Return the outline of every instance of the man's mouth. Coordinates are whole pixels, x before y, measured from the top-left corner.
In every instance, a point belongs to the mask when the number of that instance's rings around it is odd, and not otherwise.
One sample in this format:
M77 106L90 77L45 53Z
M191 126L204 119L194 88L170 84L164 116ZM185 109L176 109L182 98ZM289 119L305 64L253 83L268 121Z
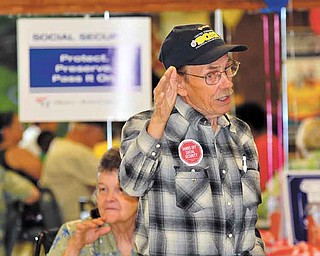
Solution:
M221 96L216 99L217 100L222 102L226 101L229 97L231 95L224 95L226 96Z
M224 96L217 99L220 101L224 101L230 96Z

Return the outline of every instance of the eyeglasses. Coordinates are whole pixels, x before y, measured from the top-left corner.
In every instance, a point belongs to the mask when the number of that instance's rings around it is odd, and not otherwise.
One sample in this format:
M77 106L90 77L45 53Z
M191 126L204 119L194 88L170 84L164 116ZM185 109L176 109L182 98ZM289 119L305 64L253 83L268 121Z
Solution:
M239 70L240 62L236 60L230 60L227 65L224 71L216 71L210 72L204 76L201 76L188 73L184 72L177 72L182 75L187 75L204 79L207 85L212 85L217 84L220 80L223 73L227 76L225 77L231 78L235 76Z

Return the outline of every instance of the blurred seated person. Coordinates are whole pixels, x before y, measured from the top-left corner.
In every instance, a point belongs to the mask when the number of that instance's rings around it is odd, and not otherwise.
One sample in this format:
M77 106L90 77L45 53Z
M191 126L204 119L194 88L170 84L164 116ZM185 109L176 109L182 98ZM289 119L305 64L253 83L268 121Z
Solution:
M61 211L63 222L79 219L80 216L79 197L90 197L95 189L96 179L96 169L99 164L99 160L93 152L94 145L99 142L105 140L105 123L99 122L79 122L69 124L69 128L65 137L63 138L56 137L51 143L44 162L43 173L41 179L41 185L50 189L55 196Z
M292 169L307 169L320 170L320 118L307 118L302 121L299 126L297 130L296 137L296 146L299 154L298 158L290 160L289 163L289 167Z
M40 133L44 131L47 131L56 134L59 124L56 122L38 122L40 123L35 123L31 124L24 130L22 138L19 145L23 148L27 149L29 151L35 155L39 157L40 157L42 152L40 147L38 143L37 144L37 139Z
M118 179L118 170L121 160L118 149L109 149L103 156L98 168L96 194L99 217L95 218L89 218L85 220L79 220L68 222L62 225L53 243L48 255L50 256L59 255L66 255L70 256L79 255L136 255L134 247L134 240L135 222L138 205L138 198L130 196L124 193L120 187Z
M13 112L1 112L0 115L0 164L6 169L11 170L31 180L35 184L36 184L41 174L42 164L38 157L37 157L25 149L20 148L18 144L22 137L23 129L21 124L18 119L18 115Z
M270 145L268 145L267 120L266 113L262 106L257 103L253 102L248 102L240 105L236 107L236 116L246 122L250 127L252 131L254 138L255 143L257 147L259 160L260 170L260 178L261 192L265 191L267 187L268 180L278 171L279 167L278 143L278 139L276 135L272 134L272 174L269 178L268 167L268 154Z
M16 201L20 201L26 204L32 204L38 201L40 196L40 192L34 184L23 177L11 171L6 170L0 165L0 255L11 255L11 251L13 244L9 246L10 238L6 235L10 235L5 232L8 219L8 214L11 215L7 211L7 204L12 203Z
M0 112L0 164L4 169L6 171L11 171L17 174L21 177L21 186L28 180L36 186L38 185L38 181L41 175L42 165L40 159L25 149L19 147L19 142L22 138L23 128L18 119L18 115L14 112ZM9 250L10 252L13 246L20 240L21 235L27 226L31 228L40 225L40 220L36 219L39 211L37 203L33 204L26 204L22 201L16 200L7 200L6 203L7 219L6 234L6 238Z

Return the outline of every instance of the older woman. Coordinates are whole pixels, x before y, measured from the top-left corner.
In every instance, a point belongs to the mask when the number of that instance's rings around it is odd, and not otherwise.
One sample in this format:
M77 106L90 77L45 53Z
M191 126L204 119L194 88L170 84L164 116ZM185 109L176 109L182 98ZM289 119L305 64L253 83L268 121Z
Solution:
M69 255L67 256L80 255L136 255L134 245L134 240L135 222L138 204L138 198L129 196L122 192L118 179L118 170L121 160L118 150L110 149L102 158L98 169L96 194L97 200L98 210L100 217L93 219L92 218L82 221L80 220L68 222L62 225L53 243L48 255Z

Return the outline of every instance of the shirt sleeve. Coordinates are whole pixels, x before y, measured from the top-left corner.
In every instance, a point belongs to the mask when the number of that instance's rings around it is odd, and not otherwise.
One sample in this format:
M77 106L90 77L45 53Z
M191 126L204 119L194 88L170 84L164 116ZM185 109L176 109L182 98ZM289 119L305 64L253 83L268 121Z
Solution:
M256 234L255 246L251 252L250 250L250 255L255 256L261 256L265 255L265 248L263 240L257 235L257 231Z
M257 203L257 204L256 208L261 202L260 179L260 175L258 167L259 163L258 162L258 153L254 139L252 134L250 130L246 124L246 129L244 133L242 134L242 138L245 143L244 148L246 148L249 156L253 155L251 166L254 167L253 169L258 172L259 179L256 180L256 188L252 194L246 193L243 196L247 198L252 198L252 201ZM255 233L255 237L254 246L252 250L250 251L250 255L255 256L261 256L265 255L265 247L259 231L256 227L254 231ZM253 189L252 185L250 189Z
M29 197L31 196L33 188L34 189L36 189L35 185L34 185L28 180L20 175L17 174L11 171L5 171L5 173L4 188L9 199L13 201L16 200L24 201Z
M70 149L74 152L69 152L69 156L64 159L64 170L70 175L74 177L82 183L88 186L96 186L96 178L97 170L99 163L98 157L94 154L93 150L83 145L76 144L73 148L71 146ZM50 168L54 167L53 160L58 160L51 157L50 162ZM52 172L52 169L49 170Z
M123 129L121 147L122 160L119 173L120 185L125 192L132 196L143 196L153 184L153 180L160 160L161 145L160 141L155 139L147 133L147 128L149 121L149 117L145 115L136 116L128 120Z
M74 233L75 232L76 224L80 221L73 221L64 224L61 226L53 242L49 252L47 255L50 256L59 256L63 255L67 247L68 242L71 237Z
M88 186L93 186L93 188L96 184L96 179L97 169L99 164L99 160L92 151L90 154L84 155L83 158L79 159L79 163L77 173L75 173L75 176Z

